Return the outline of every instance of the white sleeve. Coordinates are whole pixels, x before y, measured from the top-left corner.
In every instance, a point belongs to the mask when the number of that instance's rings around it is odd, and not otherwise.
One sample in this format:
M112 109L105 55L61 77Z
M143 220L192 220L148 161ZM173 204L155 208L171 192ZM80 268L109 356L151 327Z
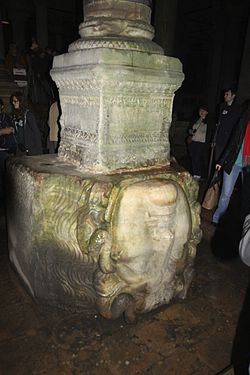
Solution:
M246 218L244 223L242 237L239 246L239 253L242 260L246 265L250 266L250 213Z

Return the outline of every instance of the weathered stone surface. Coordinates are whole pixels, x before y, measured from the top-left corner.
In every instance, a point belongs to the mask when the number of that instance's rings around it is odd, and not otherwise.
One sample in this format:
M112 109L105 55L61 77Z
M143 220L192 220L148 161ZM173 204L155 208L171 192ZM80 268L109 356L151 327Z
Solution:
M164 56L161 48L151 41L153 34L153 28L150 24L151 9L148 1L119 1L113 0L107 1L99 0L85 2L84 22L80 26L81 39L71 44L69 48L69 53L56 57L51 73L59 88L62 111L61 123L62 127L59 157L72 163L80 169L95 173L106 173L115 172L122 169L131 170L156 165L167 165L170 152L168 134L170 125L174 93L179 87L183 79L182 67L178 59Z
M175 296L184 297L193 275L193 263L197 243L200 239L199 218L199 204L196 203L197 185L187 172L171 167L165 170L153 169L147 172L120 174L105 176L98 176L83 174L54 156L28 157L11 160L8 166L8 183L11 198L8 203L8 218L10 259L33 296L40 302L72 309L97 310L106 318L115 318L125 312L128 319L133 319L135 314L151 310L160 305L167 303Z
M131 52L101 49L84 52L85 62L79 66L77 62L83 52L71 53L57 57L56 66L53 70L53 77L59 85L62 110L61 124L62 128L59 155L62 159L70 161L82 169L98 173L105 173L123 168L130 169L156 164L164 165L169 158L170 150L168 136L168 130L170 126L172 105L174 92L182 79L181 66L178 60L158 55L146 55L140 52L130 51Z
M14 159L8 163L9 192L8 217L10 259L32 295L37 301L74 310L99 311L104 317L114 319L125 313L126 320L134 320L136 314L149 311L169 302L176 296L184 298L193 275L193 264L197 244L200 240L199 217L200 205L196 202L198 186L189 174L170 162L170 150L168 137L174 93L184 78L179 60L161 55L163 51L152 42L153 28L150 24L151 2L146 0L87 0L85 4L85 20L80 26L81 39L70 45L69 52L55 58L52 75L60 90L60 100L62 109L59 157L45 156Z
M82 38L92 37L113 37L114 35L127 37L152 39L154 36L154 28L150 25L151 17L150 1L146 1L111 0L107 1L103 0L91 1L86 1L84 8L84 21L79 28L80 34Z

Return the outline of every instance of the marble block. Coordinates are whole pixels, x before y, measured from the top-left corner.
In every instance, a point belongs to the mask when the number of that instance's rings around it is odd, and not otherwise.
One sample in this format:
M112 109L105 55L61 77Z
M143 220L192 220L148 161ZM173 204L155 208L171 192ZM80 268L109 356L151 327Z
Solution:
M55 58L51 75L59 87L62 115L60 120L61 126L61 141L59 149L59 157L72 163L81 169L94 173L108 173L120 170L136 169L157 164L162 165L168 163L170 150L168 134L171 121L172 107L175 92L179 87L184 77L181 64L177 59L161 55L144 53L137 51L127 51L103 48L73 51Z
M193 265L197 244L201 237L199 212L201 207L197 202L198 185L188 173L172 162L167 168L154 168L150 170L118 174L100 175L87 174L54 156L42 156L15 158L8 161L8 197L7 208L8 240L10 259L27 288L37 302L72 310L95 311L110 319L115 319L124 313L127 320L134 321L136 314L143 313L170 302L173 297L184 298L193 276Z

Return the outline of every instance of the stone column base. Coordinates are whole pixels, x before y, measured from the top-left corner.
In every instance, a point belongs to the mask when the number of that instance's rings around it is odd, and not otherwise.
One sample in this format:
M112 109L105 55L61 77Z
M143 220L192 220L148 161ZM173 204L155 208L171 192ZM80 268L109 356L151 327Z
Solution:
M189 174L173 163L166 169L152 169L130 173L107 175L87 175L52 155L31 157L15 158L8 161L8 190L7 217L10 259L29 291L37 302L73 310L97 311L106 318L114 319L125 313L127 320L133 320L136 314L146 312L168 303L175 296L184 298L193 275L193 264L197 245L201 237L199 212L201 206L196 202L198 186Z

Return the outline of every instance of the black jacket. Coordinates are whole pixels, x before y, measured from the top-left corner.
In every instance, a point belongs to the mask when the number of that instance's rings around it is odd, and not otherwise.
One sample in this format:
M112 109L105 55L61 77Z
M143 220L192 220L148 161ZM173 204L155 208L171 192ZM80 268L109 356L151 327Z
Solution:
M12 119L12 122L15 127L16 131L16 136L19 150L26 153L28 155L38 155L43 153L42 146L41 138L41 134L34 115L31 111L27 110L24 113L17 117L14 115Z
M1 135L0 138L0 148L2 148L11 153L15 153L17 142L16 143L16 138L14 134L7 134L5 135ZM3 128L12 127L11 120L10 118L7 114L2 112L1 114L0 112L0 128L3 129Z
M225 103L223 103L220 110L219 123L217 131L215 151L215 158L216 162L220 159L226 149L232 133L235 126L238 122L240 117L240 108L237 103L233 102L231 106L230 106Z
M41 134L37 124L37 122L33 113L29 111L28 110L27 117L27 121L25 127L25 146L28 151L28 155L38 155L43 153L41 138Z
M230 174L234 164L237 158L244 139L247 126L249 119L249 115L243 115L240 119L239 123L238 124L234 129L234 130L230 138L228 145L221 158L219 159L218 164L222 166L223 170L225 170L226 173Z

